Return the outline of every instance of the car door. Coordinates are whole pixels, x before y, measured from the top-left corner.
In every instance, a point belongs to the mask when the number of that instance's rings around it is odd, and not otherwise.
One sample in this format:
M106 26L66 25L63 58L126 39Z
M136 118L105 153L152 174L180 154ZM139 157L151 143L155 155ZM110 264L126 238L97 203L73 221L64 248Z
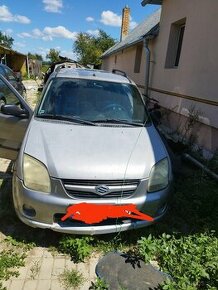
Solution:
M22 97L6 79L0 74L0 158L4 158L12 160L16 160L17 155L22 143L24 135L32 115L32 110ZM12 109L17 109L24 113L20 115L14 113ZM11 105L13 106L6 106Z

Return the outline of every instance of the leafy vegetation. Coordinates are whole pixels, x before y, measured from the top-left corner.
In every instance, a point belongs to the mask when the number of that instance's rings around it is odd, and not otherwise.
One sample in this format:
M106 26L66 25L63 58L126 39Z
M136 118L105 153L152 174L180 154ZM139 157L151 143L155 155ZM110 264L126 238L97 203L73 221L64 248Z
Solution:
M95 282L91 282L91 286L88 288L91 290L108 290L109 288L108 284L102 279L98 278L97 278Z
M60 60L59 55L60 55L60 51L59 51L55 49L51 48L47 55L46 54L46 58L50 60L51 63L54 63L59 61Z
M78 288L85 280L82 274L76 270L72 269L71 270L65 269L63 273L61 275L60 273L59 279L61 283L65 289L78 289Z
M33 54L29 52L28 53L28 58L31 59L36 60L43 61L43 59L42 55L38 54L37 53Z
M169 279L163 288L164 290L169 289L194 289L217 289L218 266L218 241L213 233L206 233L204 234L194 234L189 236L175 235L170 235L164 234L157 238L150 235L147 237L142 237L138 242L139 252L146 262L153 260L157 260L162 270L171 275L172 280Z
M0 43L4 46L10 48L12 48L14 40L11 36L7 35L0 31Z
M89 257L93 249L90 243L93 239L92 237L88 237L76 238L72 236L66 236L60 241L59 245L59 249L63 252L70 255L75 262L79 262L84 261L85 258Z
M38 276L40 269L40 261L34 261L33 264L30 269L30 278L32 279L36 279L37 275Z
M4 250L0 251L0 290L5 289L3 286L2 282L3 280L7 280L12 276L16 276L16 278L19 274L19 273L16 268L17 268L24 265L25 254L23 253L17 253L17 252L10 249L11 250Z
M95 65L93 66L98 67L100 66L102 62L101 60L101 56L104 52L115 44L115 40L102 30L99 30L99 34L96 36L91 35L87 33L79 33L75 42L74 43L74 51L78 56L79 62L84 65Z
M22 240L20 241L10 236L8 236L4 239L4 243L7 243L9 247L10 246L11 246L22 249L23 250L27 251L31 249L35 246L36 246L36 244L32 242L30 243L24 240Z
M18 268L25 265L24 264L24 263L26 256L27 251L33 247L33 244L30 244L23 241L20 242L9 236L8 236L1 242L0 249L0 290L5 289L2 282L7 280L14 276L16 277L19 276Z

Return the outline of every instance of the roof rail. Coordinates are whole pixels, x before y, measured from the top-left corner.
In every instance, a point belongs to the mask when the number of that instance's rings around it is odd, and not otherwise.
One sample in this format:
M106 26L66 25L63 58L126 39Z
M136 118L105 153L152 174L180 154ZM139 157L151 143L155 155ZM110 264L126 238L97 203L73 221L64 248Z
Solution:
M125 72L117 69L113 69L112 72L113 74L117 74L127 78L128 79L131 84L132 82L132 81L127 75Z
M127 78L127 74L123 71L117 69L113 69L112 72L113 74L117 74L123 76Z

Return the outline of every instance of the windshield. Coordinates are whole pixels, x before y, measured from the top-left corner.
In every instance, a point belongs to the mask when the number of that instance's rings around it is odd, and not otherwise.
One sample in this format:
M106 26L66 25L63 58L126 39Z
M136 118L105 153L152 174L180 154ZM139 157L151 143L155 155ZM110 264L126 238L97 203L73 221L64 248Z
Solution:
M128 122L134 124L144 124L147 119L147 113L140 94L137 88L131 84L82 79L62 78L56 78L52 80L47 89L43 99L38 109L37 117L50 117L54 118L59 116L72 118L73 117L82 120L94 122L105 122L116 121L122 123Z

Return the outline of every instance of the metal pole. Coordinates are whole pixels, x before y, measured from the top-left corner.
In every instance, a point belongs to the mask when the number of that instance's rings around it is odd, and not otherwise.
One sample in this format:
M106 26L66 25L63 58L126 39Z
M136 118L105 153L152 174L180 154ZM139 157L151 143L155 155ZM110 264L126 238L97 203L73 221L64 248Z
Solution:
M197 166L203 170L208 174L214 178L214 179L218 180L218 176L217 174L213 172L204 165L197 160L188 154L186 153L182 155L184 156L184 157L192 162Z

